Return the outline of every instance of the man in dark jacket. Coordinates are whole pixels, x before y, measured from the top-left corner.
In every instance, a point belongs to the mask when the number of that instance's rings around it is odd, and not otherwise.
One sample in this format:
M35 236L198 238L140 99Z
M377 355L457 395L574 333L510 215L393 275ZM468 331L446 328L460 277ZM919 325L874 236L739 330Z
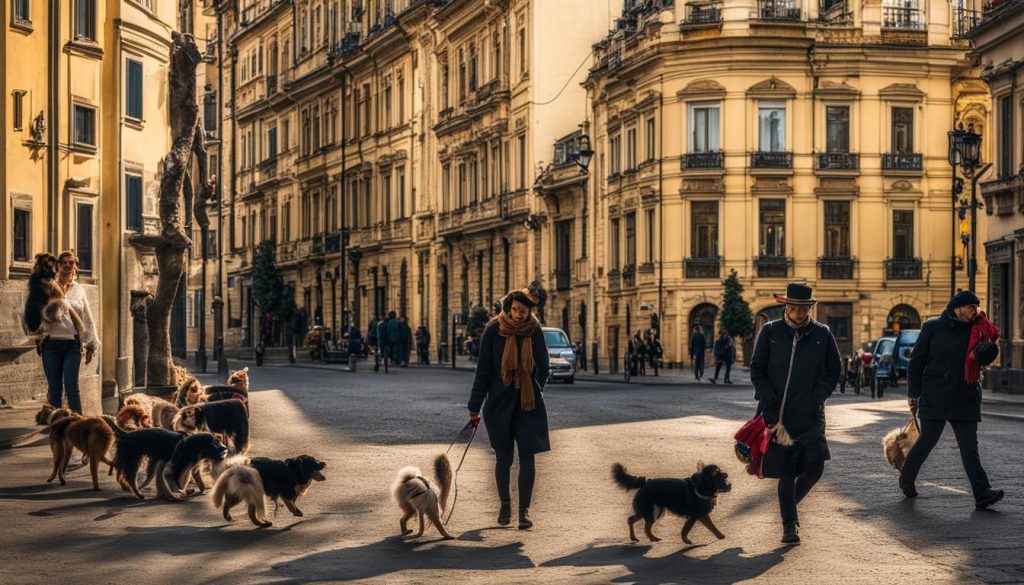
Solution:
M811 288L799 283L789 283L786 295L775 295L776 301L785 304L784 318L766 323L759 332L751 359L750 375L758 402L758 411L762 413L766 424L773 427L778 424L788 432L795 444L791 447L796 475L780 477L778 494L784 529L782 543L793 544L800 542L797 506L822 476L825 461L831 458L825 436L825 403L835 389L841 373L841 359L835 339L828 327L810 318L810 311L815 303Z
M712 384L716 384L720 370L725 366L724 384L733 384L730 378L731 368L735 358L735 345L733 340L725 330L721 330L719 339L714 342L713 351L716 362L714 377L710 380Z
M906 497L916 497L917 493L914 483L922 465L938 441L948 420L956 436L963 465L971 485L977 509L987 508L1002 499L1004 491L992 489L981 463L978 449L977 428L980 419L981 391L979 383L966 383L964 368L973 324L978 315L980 300L972 291L962 291L953 296L942 315L926 322L911 353L908 368L908 400L911 410L917 412L921 435L909 453L902 468L899 485Z
M418 363L426 365L429 364L429 353L430 335L425 325L420 325L417 330L415 335L418 355Z
M387 341L390 351L390 363L394 365L400 365L402 361L403 350L402 349L402 330L401 323L398 319L395 311L388 312L387 331Z
M706 338L702 332L700 326L695 325L690 340L689 350L693 365L695 377L698 381L702 379L704 368L704 360L707 342Z
M374 328L376 336L375 363L374 372L379 371L380 363L385 362L385 370L387 373L389 359L391 350L388 333L389 321L384 314L381 317Z
M404 367L408 366L410 355L412 348L413 337L411 328L409 325L407 316L402 316L400 324L401 332L401 345L402 351L401 355L403 368Z

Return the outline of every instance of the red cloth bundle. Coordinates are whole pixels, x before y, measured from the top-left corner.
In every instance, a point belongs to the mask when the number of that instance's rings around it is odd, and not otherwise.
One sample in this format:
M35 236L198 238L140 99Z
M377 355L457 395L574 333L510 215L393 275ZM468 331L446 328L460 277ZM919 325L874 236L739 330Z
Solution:
M984 312L980 312L972 326L964 370L965 376L965 381L970 384L977 383L980 379L981 366L974 354L975 347L982 341L989 341L994 342L998 340L1000 336L1000 332L988 318Z

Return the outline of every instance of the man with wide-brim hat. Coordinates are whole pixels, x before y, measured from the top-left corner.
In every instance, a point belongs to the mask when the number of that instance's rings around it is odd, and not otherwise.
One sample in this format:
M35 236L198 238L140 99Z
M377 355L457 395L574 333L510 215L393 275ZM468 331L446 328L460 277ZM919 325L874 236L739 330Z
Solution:
M784 531L782 542L792 544L800 542L797 506L822 476L825 461L831 458L825 436L825 402L833 392L841 376L841 359L836 342L829 328L813 319L809 314L816 301L811 287L800 283L789 283L785 293L774 295L775 301L784 304L783 318L765 324L758 335L751 360L750 373L760 411L769 426L779 425L792 440L794 474L779 479L778 494Z

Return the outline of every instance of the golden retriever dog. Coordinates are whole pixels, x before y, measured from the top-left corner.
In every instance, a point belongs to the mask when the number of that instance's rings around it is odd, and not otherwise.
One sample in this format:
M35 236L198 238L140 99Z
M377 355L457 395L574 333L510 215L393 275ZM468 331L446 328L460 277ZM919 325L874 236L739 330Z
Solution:
M153 404L153 396L140 392L128 395L123 402L125 407L132 405L138 405L144 412L149 413L151 412Z
M98 466L100 462L113 464L105 455L114 444L115 436L125 434L113 422L101 417L84 417L76 413L58 418L50 427L50 437L51 451L54 456L53 472L46 482L52 482L56 476L62 485L66 485L65 472L74 448L80 450L88 460L94 490L99 490L98 479Z
M425 528L425 515L446 540L455 538L447 532L441 520L452 485L452 472L449 460L443 453L434 460L434 471L436 484L423 476L417 467L406 467L400 470L392 487L392 495L403 514L399 521L402 536L412 533L412 529L408 528L408 522L414 515L418 515L419 531L412 538L417 538L423 535Z
M149 428L153 426L150 414L140 405L134 402L124 406L118 413L115 419L116 425L127 431L135 430L141 428Z

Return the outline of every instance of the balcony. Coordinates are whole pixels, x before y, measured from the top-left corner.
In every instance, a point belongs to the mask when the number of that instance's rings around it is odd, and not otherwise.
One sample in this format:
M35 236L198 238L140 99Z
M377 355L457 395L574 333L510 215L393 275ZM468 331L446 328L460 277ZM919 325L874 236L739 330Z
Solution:
M923 155L915 153L886 153L882 155L882 166L883 170L894 171L921 171L923 167Z
M685 259L685 266L686 278L701 279L716 279L720 278L720 267L722 262L720 257L707 257L705 258L689 258Z
M823 256L818 258L818 263L820 271L820 278L824 280L848 280L853 279L855 260L847 256Z
M982 14L980 11L960 6L953 7L952 38L957 39L965 39L968 33L982 21Z
M762 20L797 22L801 21L801 11L796 0L758 0L758 8L757 17Z
M714 152L698 153L691 153L682 156L682 170L716 169L720 169L724 168L724 153L719 150Z
M789 268L792 262L791 259L783 256L759 256L754 258L754 263L759 278L788 278Z
M278 89L277 79L277 75L268 75L266 78L266 96L270 96L276 93Z
M324 247L326 252L331 253L340 251L341 240L341 236L340 232L334 232L326 235L324 242Z
M624 267L622 273L622 285L625 287L634 287L636 284L636 268L635 264L629 264Z
M688 26L715 24L722 22L722 2L711 2L700 4L688 4L686 17L682 24Z
M848 4L847 0L819 0L819 14L818 19L819 23L826 25L847 25L852 23L853 19L853 12Z
M754 168L779 169L792 169L792 152L786 152L758 151L751 153L750 166Z
M324 254L324 234L320 233L313 236L311 241L309 253L310 256L320 256Z
M921 9L908 7L883 7L883 20L882 25L883 29L905 31L922 31L927 27Z
M559 268L561 269L556 269L555 274L556 290L566 290L570 288L571 284L571 273L569 269L565 268Z
M922 277L922 260L919 258L890 258L885 260L886 280L920 280Z
M820 153L817 158L817 170L851 171L859 170L859 154L843 152L831 152L829 153Z

